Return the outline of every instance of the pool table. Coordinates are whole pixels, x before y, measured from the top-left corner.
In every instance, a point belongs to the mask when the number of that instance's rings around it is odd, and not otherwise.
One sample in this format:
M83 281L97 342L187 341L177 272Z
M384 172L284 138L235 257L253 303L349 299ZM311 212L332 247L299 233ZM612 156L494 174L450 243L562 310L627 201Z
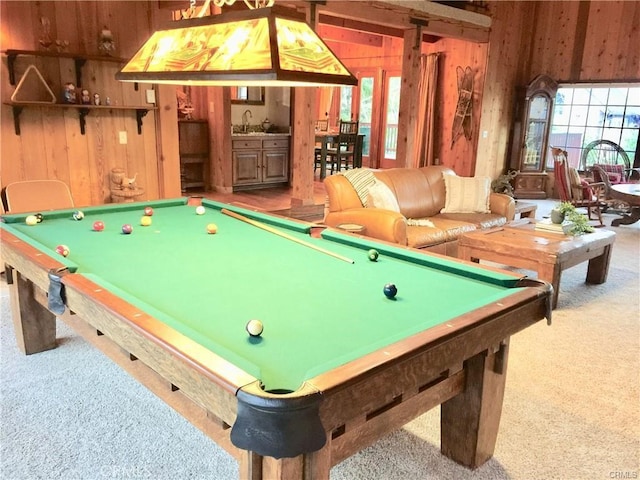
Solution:
M17 341L26 355L56 347L55 316L62 319L239 460L241 478L328 478L332 466L441 403L441 453L473 469L493 455L502 407L510 336L544 318L551 322L550 284L500 270L387 244L354 234L202 199L203 213L198 215L193 199L174 199L83 208L84 219L75 221L72 210L42 212L43 222L28 226L25 214L3 215L0 231ZM260 336L249 336L245 327L251 319L259 319L265 328ZM145 206L153 209L150 226L141 226ZM389 299L382 288L391 282L397 286L397 295ZM66 245L70 251L66 257L56 252L57 245ZM376 262L367 257L372 247L380 253ZM103 221L104 231L93 231L94 221ZM131 224L133 233L123 234L122 225ZM207 233L209 224L217 225L217 233Z

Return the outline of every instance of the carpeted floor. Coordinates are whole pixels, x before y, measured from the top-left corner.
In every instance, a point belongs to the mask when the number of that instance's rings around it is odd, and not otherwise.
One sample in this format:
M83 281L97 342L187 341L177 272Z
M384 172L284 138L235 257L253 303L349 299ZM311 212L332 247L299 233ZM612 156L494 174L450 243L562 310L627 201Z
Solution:
M333 480L483 479L598 479L640 478L640 224L612 229L617 233L608 280L604 285L585 285L586 263L563 273L559 307L554 312L552 327L542 322L512 337L502 421L494 458L475 471L469 471L439 454L439 408L434 409L355 456L334 467L330 475ZM52 479L236 479L238 472L236 461L59 321L59 348L32 356L22 356L16 347L9 313L8 288L0 284L0 422L0 478L9 480Z

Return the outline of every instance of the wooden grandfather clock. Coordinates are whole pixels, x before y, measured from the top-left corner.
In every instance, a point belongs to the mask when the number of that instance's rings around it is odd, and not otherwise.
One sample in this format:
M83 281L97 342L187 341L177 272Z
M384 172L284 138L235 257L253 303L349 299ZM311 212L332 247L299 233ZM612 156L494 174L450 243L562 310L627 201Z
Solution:
M516 140L516 154L513 168L520 172L514 180L514 197L523 198L541 199L546 198L546 183L547 179L546 166L546 159L549 152L548 138L552 116L553 106L558 86L556 81L546 75L538 75L527 87L524 96L519 120L521 124L519 136Z

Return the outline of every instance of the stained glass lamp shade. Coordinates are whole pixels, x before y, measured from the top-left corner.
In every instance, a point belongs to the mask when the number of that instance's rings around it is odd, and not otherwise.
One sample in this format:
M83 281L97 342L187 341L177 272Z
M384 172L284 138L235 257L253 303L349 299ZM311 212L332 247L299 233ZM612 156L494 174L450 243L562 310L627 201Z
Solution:
M292 18L290 11L271 7L241 12L232 12L210 17L181 21L178 27L155 32L115 77L122 81L190 85L302 86L347 85L357 85L357 80L309 26L302 20Z

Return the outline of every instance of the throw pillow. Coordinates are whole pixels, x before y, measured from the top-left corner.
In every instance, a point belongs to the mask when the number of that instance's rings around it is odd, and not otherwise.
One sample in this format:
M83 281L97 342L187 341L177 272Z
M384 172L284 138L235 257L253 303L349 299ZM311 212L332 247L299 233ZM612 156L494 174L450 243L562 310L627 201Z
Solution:
M489 177L460 177L456 175L446 174L443 176L445 183L445 207L441 209L441 213L490 213L489 200L490 202L490 187L491 181Z
M407 219L407 225L410 226L425 226L435 228L435 224L430 220L426 219L414 219L411 218Z
M573 200L581 200L589 197L589 192L585 198L585 194L583 180L575 168L569 168L569 178L571 185L571 192Z
M348 170L343 174L352 185L356 191L364 207L368 206L367 204L369 196L369 189L376 181L372 171L368 169L359 168Z
M400 212L400 208L396 198L392 191L385 183L376 180L374 184L369 189L369 193L368 206L371 207L378 208Z

